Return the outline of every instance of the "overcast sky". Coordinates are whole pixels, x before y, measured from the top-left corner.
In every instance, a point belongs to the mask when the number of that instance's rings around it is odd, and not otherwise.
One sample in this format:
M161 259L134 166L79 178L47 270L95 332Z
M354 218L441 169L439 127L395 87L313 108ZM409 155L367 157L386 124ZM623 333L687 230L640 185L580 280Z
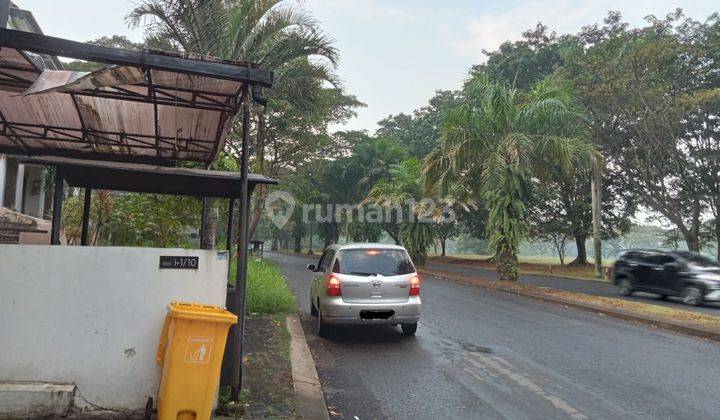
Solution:
M465 78L470 66L484 61L483 49L494 49L505 40L519 39L522 32L540 21L559 33L575 32L583 26L601 21L609 10L620 10L631 25L640 25L647 14L663 16L677 7L683 8L688 16L702 20L719 9L717 1L703 0L688 1L682 0L592 0L580 1L566 0L542 1L418 0L301 0L302 5L313 12L327 32L334 38L341 53L341 62L338 71L348 91L369 105L343 128L375 130L377 121L390 114L407 113L424 105L437 89L457 89ZM46 34L85 42L106 35L120 34L139 41L142 37L142 30L130 30L123 19L138 0L12 0L19 6L32 12Z

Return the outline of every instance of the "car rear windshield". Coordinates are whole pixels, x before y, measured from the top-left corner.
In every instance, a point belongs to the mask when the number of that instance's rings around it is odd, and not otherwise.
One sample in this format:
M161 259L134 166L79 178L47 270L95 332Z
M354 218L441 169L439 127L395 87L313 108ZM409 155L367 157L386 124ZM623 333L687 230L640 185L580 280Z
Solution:
M716 261L710 258L704 256L700 254L692 252L678 252L678 254L690 264L696 266L704 268L720 268L720 264Z
M335 265L333 271L340 274L347 274L365 276L375 275L388 276L400 275L414 273L415 269L413 264L406 251L397 249L349 249L340 251Z

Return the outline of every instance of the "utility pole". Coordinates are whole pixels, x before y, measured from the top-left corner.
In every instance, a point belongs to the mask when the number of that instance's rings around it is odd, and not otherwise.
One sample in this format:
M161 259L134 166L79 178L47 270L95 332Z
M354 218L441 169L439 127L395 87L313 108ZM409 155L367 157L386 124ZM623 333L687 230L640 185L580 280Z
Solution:
M595 277L599 279L603 279L602 266L602 253L601 230L601 212L602 168L598 166L591 169L591 197L592 219L594 250L594 261Z

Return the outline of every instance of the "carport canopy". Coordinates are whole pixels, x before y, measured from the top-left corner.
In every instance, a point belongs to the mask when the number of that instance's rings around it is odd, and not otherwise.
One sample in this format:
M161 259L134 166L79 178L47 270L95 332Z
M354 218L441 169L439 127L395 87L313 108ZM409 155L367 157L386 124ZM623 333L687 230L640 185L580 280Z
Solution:
M0 153L28 155L51 155L78 158L150 163L170 165L177 161L190 161L208 164L223 150L226 136L231 129L243 102L262 88L272 86L273 74L250 63L229 61L203 56L152 51L135 51L96 46L28 32L0 29ZM43 69L37 54L47 54L103 63L111 65L90 73L60 70Z
M242 371L242 340L244 324L250 191L258 184L277 183L265 176L248 174L250 110L251 99L264 105L261 90L272 86L273 74L252 64L194 55L151 51L133 51L86 44L39 34L0 28L0 153L26 156L26 162L56 166L51 239L52 245L59 245L64 180L85 190L81 244L87 245L92 189L229 198L227 248L232 246L232 218L234 202L238 198L240 209L234 309L240 320L231 337L231 399L239 401ZM240 171L236 173L177 167L179 162L196 162L207 168L225 147L225 140L242 108L241 146L233 150L240 159ZM86 73L44 68L38 54L71 58L110 65L97 71Z

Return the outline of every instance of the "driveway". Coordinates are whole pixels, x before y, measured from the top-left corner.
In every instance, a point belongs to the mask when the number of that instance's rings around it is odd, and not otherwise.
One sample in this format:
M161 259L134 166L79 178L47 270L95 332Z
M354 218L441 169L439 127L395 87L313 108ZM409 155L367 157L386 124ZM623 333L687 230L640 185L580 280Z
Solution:
M315 319L309 315L309 290L311 275L304 266L313 260L303 256L268 253L266 257L280 265L300 303L303 324L318 370L331 416L352 419L461 419L480 418L503 419L544 418L715 418L720 410L717 381L720 374L720 344L522 297L425 277L422 284L423 312L417 337L405 338L397 327L373 326L343 329L330 339L316 338Z
M517 279L520 283L560 290L583 293L591 295L625 299L652 304L698 312L720 315L720 303L707 303L703 306L697 307L685 305L678 298L670 297L666 300L661 299L656 294L638 292L629 297L624 297L619 295L616 288L613 284L603 281L585 280L548 276L523 274ZM498 276L495 270L467 265L439 263L435 262L430 262L424 267L429 270L444 272L466 276L476 276L496 280Z

